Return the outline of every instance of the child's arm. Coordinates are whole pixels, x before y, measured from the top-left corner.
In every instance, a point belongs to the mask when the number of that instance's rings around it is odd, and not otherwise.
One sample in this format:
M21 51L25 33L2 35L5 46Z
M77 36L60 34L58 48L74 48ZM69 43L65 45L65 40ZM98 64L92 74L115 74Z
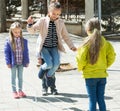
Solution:
M115 60L116 54L113 47L110 43L111 42L107 42L107 58L106 56L107 62L107 67L110 67L113 63Z
M8 64L7 67L10 68L11 68L11 64Z
M39 19L34 25L34 21L31 15L27 20L27 31L31 34L33 34L37 32L35 31L40 31L41 27L41 19Z
M33 16L29 16L27 20L28 25L35 23L34 22L33 18L31 17Z
M76 62L78 70L79 71L83 70L87 63L86 56L87 58L87 51L83 46L82 48L78 48L76 58Z
M28 67L30 61L29 56L28 41L25 39L24 40L24 45L23 58L23 64L26 66L24 67Z
M7 40L4 47L4 52L6 64L8 67L9 68L11 68L11 64L10 60L11 56L10 49L10 44L8 42L8 40Z
M61 33L64 40L71 50L76 51L77 49L74 45L72 41L69 37L68 31L67 30L65 26L65 24L63 24L62 33Z

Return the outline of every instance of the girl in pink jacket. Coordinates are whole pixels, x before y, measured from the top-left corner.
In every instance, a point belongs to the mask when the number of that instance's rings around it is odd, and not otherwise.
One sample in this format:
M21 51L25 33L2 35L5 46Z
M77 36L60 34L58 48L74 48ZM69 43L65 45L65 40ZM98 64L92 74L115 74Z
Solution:
M48 13L46 17L44 17L40 18L34 25L33 22L34 22L31 16L29 17L27 21L28 25L27 24L27 29L29 33L34 33L37 31L39 31L39 36L37 42L37 52L38 62L41 64L40 69L38 74L39 78L41 78L43 82L42 86L43 88L42 93L43 91L43 95L47 95L48 87L52 88L51 89L51 93L56 95L57 94L58 94L56 89L55 86L55 72L58 68L60 64L60 58L59 51L61 51L65 52L65 49L62 43L62 39L64 40L71 50L76 51L76 47L75 47L70 39L64 23L59 17L61 13L61 6L59 2L54 2L50 4L48 8ZM43 60L44 62L41 61Z

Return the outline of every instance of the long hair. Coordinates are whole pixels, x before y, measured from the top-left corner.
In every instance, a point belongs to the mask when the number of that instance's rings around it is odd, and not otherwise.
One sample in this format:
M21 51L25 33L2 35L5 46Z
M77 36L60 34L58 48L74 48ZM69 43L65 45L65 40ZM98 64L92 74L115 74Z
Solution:
M89 47L88 52L88 56L90 64L95 64L98 58L101 45L102 40L101 40L100 25L99 20L95 18L93 18L87 21L85 29L88 34L88 37L84 44L84 45L88 45Z
M17 28L19 28L21 30L20 35L20 37L22 48L23 51L24 46L22 33L22 28L20 23L19 22L15 22L11 24L9 31L9 36L11 44L13 51L17 50L16 49L16 44L13 33L12 31Z

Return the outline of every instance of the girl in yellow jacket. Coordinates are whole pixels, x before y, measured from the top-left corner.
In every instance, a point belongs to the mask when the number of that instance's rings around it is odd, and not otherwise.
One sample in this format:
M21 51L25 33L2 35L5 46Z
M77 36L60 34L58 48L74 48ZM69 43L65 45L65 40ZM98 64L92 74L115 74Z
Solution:
M110 42L106 41L104 37L102 35L101 37L100 28L100 24L98 20L99 19L91 18L86 24L86 31L88 35L88 36L82 46L79 47L77 52L76 59L78 70L83 72L82 77L85 78L86 88L88 93L89 99L89 111L96 111L96 103L98 103L99 109L101 111L106 111L106 106L104 98L105 87L106 83L106 77L108 76L107 71L106 71L109 66L114 62L115 58L115 53L113 48Z

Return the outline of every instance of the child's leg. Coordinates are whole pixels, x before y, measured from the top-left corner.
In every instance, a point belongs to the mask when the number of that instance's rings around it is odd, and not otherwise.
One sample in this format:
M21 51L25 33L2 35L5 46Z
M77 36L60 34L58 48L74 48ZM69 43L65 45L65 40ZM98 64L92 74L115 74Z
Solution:
M55 83L56 79L55 76L56 75L52 76L52 83L50 87L51 89L51 94L57 95L58 94Z
M46 77L46 82L47 86L51 88L52 93L55 92L55 94L58 94L56 89L55 82L55 77L54 76L55 72L58 68L60 64L60 56L57 48L43 48L41 54L45 62L42 66L43 70L44 69L46 68L47 72Z
M19 89L17 90L22 91L23 81L23 65L17 65L18 73L18 85Z
M48 48L43 47L41 53L42 58L44 59L44 63L40 66L40 70L39 71L38 76L41 80L43 78L45 73L50 69L52 68L52 64L54 64L52 62L50 53Z
M46 83L49 88L50 86L51 92L51 94L57 95L58 93L56 88L55 81L56 81L55 74L51 77L47 77L46 75L46 82L48 83Z
M17 65L18 71L18 81L19 93L18 91L19 97L26 97L26 94L22 91L23 81L23 65Z
M42 95L45 96L47 95L48 91L48 87L46 83L45 73L44 75L43 73L42 82ZM44 60L42 58L42 64L44 64ZM41 76L39 75L38 75L39 77ZM39 72L39 74L40 74L40 73Z
M97 100L99 108L100 111L106 111L106 106L104 96L105 92L106 78L101 78L98 83L97 86Z
M97 88L96 87L97 85L97 81L98 79L93 78L95 79L89 78L91 79L85 79L87 92L88 93L89 101L89 111L96 111L96 109L97 97L96 92Z
M15 66L11 68L11 78L12 90L14 92L16 92L16 64Z
M13 94L14 98L17 99L19 98L19 96L16 90L16 74L17 66L15 64L15 66L11 68L11 81Z
M46 74L48 70L47 69L45 70L44 71L40 65L40 71L39 69L38 77L41 79L43 79L44 75Z
M60 64L60 56L58 50L58 48L54 47L56 48L50 48L49 51L51 56L52 66L48 71L47 74L48 77L52 77L58 68Z
M45 95L43 96L47 95L48 91L48 87L46 83L46 80L45 75L42 79L42 95Z

